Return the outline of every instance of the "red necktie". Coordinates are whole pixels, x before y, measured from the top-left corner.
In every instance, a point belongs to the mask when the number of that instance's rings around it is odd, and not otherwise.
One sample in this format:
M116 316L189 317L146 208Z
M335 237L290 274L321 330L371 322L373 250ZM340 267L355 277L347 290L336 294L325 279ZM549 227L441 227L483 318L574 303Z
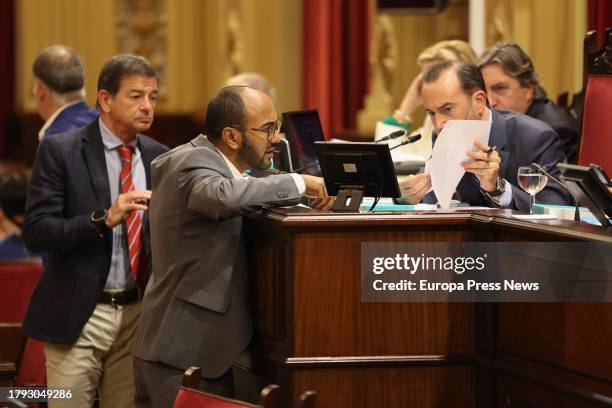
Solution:
M142 221L140 211L134 210L129 214L124 223L126 227L128 240L128 247L130 262L130 270L132 278L139 288L143 291L146 284L146 270L139 267L142 256L141 257L142 239L141 241ZM120 173L120 181L122 193L126 193L134 190L132 174L132 159L134 151L134 146L130 145L120 145L118 149L122 162L122 169Z

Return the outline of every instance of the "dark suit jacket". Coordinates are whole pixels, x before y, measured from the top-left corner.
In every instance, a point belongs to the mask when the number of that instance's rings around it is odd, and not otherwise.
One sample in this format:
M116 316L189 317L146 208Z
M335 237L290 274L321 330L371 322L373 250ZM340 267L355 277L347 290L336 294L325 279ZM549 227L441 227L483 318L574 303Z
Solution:
M39 146L33 167L32 176L27 200L23 235L26 245L33 251L43 253L43 271L33 293L23 325L23 333L36 339L56 344L67 344L75 342L83 327L93 312L103 291L110 267L112 244L112 235L109 230L101 235L89 221L91 213L98 209L108 209L111 205L111 197L104 152L98 120L84 128L73 130L58 137L45 138ZM168 150L165 146L143 135L138 135L138 143L146 173L147 187L151 186L149 166L154 157ZM147 213L143 219L143 235L147 260L151 260Z
M189 143L178 147L154 160L152 164L153 193L149 208L154 269L141 306L141 318L134 344L134 356L144 360L163 363L184 370L190 366L202 367L202 375L208 378L218 377L230 368L239 354L249 343L252 332L252 323L248 306L246 245L241 217L261 208L299 203L300 196L291 175L277 175L261 178L234 178L222 156L205 137L200 135Z
M99 117L99 112L95 109L89 108L85 102L79 102L64 109L55 119L49 128L46 129L44 137L55 134L64 133L74 129L85 127Z
M567 112L550 101L551 100L534 100L529 107L526 113L529 116L545 122L556 131L561 140L563 148L569 163L577 163L580 138L579 139L580 132L577 122Z
M517 173L519 167L528 165L535 162L548 169L551 174L558 179L560 172L555 163L566 161L559 137L549 126L540 121L516 112L491 109L492 115L492 122L489 140L489 146L495 146L501 157L499 175L512 185L512 199L510 208L529 212L530 196L519 187ZM477 206L497 206L480 188L477 178L471 173L466 172L460 181L456 191L461 201ZM550 204L571 205L571 199L568 192L550 180L544 189L536 195L536 202ZM438 202L432 191L422 199L427 203L434 203Z

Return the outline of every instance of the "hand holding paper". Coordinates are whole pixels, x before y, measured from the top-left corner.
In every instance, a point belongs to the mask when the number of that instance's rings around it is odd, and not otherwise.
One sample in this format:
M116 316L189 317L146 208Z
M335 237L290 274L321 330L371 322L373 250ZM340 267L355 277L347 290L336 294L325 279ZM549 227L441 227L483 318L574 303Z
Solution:
M490 122L481 120L450 120L446 124L436 140L433 150L432 157L428 163L427 168L430 174L432 187L442 208L446 209L450 208L450 202L458 184L467 169L461 165L465 162L471 162L473 158L466 152L474 150L474 146L486 146L489 137L490 127ZM486 170L482 168L476 171ZM491 175L486 173L487 178ZM480 153L487 154L481 151Z
M478 179L482 188L486 191L491 191L495 190L501 162L501 158L493 145L493 147L475 140L474 147L479 150L473 151L469 151L467 154L472 160L461 163L466 172L467 171L473 173Z

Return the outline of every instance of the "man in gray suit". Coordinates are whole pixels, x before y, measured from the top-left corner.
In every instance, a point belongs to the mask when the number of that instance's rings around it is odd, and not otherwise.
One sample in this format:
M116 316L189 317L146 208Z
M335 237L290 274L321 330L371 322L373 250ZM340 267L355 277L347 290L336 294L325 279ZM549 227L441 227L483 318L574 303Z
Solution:
M286 174L257 178L243 176L245 169L268 168L273 154L273 143L278 142L280 125L272 100L264 93L245 86L234 86L221 89L208 104L206 120L207 137L201 135L161 156L151 164L153 191L149 209L153 258L153 272L142 303L140 324L134 348L135 358L136 400L138 406L170 407L178 391L184 370L190 366L202 366L201 389L226 396L233 396L232 364L251 339L252 325L247 298L247 263L241 217L261 208L297 204L303 195L316 198L315 206L324 209L330 208L334 201L327 197L323 180L317 177Z
M475 151L466 152L470 159L462 164L466 172L458 184L456 192L461 201L473 205L516 209L522 211L530 211L530 196L518 186L517 170L521 166L528 166L535 162L548 169L557 179L561 173L555 164L566 160L560 138L552 128L541 121L519 113L488 108L484 79L478 68L472 64L450 61L443 61L431 65L423 74L423 84L421 92L424 106L434 125L436 133L440 133L448 120L459 119L491 121L488 144L474 143ZM429 203L438 202L433 192L425 195L431 186L429 174L422 173L406 177L400 183L403 197L412 204L421 201ZM569 193L552 181L535 196L537 201L548 204L570 205Z

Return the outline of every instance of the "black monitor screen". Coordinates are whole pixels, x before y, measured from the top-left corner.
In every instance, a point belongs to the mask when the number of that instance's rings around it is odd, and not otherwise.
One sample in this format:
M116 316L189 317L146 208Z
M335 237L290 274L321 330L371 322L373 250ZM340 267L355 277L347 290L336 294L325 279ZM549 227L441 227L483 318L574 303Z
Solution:
M588 166L580 166L562 163L558 163L557 166L563 173L561 179L576 198L580 204L587 207L603 226L608 226L612 224L611 220L612 216L612 193L608 190L609 178L601 169L594 165Z
M325 180L327 192L331 195L337 195L339 189L357 188L363 191L364 196L373 197L392 197L397 198L401 195L394 169L388 145L384 144L364 143L333 143L317 142L315 144L320 162L323 176Z
M317 160L317 156L315 148L315 142L325 140L318 112L317 110L304 110L304 111L283 112L283 126L286 138L289 142L291 151L291 157L294 170L310 165ZM303 173L320 175L320 166L313 166L304 170Z

